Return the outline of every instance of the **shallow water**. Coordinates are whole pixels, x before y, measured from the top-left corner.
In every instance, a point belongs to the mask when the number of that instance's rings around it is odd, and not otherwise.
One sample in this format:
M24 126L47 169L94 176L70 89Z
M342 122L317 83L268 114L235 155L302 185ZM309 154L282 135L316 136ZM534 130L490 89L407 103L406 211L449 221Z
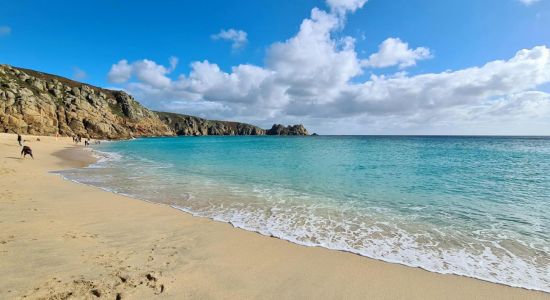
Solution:
M381 260L419 267L435 272L459 274L495 282L550 292L550 138L516 137L387 137L365 136L264 137L201 137L153 138L107 143L96 148L102 159L91 167L61 172L66 178L146 200L167 204L196 215L231 223L235 226L299 243L349 251Z

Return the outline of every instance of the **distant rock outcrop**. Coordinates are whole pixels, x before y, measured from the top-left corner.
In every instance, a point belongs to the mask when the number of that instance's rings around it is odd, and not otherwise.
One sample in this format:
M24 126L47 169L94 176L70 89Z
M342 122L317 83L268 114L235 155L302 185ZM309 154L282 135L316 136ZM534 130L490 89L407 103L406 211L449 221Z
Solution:
M83 137L117 139L144 136L164 136L175 134L159 118L156 114L142 106L129 95L121 91L115 91L103 89L73 81L68 79L52 75L5 65L0 65L0 130L4 132L14 132L27 134L46 135L58 134L68 136L78 135Z
M301 125L287 126L275 125L269 131L250 124L226 121L213 121L186 115L172 113L154 112L142 106L131 96L124 92L104 89L57 76L31 70L4 65L0 65L0 131L25 134L75 136L103 139L123 139L135 137L184 135L188 136L223 135L308 135L307 130Z
M274 124L271 129L267 130L266 133L268 135L308 135L308 132L306 128L302 125L301 124L297 125L290 125L286 127L280 124Z

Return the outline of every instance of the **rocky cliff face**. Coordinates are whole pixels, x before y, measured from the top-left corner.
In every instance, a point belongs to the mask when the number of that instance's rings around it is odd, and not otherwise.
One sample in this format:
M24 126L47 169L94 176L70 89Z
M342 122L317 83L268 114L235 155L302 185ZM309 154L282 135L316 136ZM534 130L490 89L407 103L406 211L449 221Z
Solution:
M177 135L190 136L219 135L264 135L266 131L265 130L253 125L243 123L224 121L214 121L186 115L162 112L156 112L156 113L164 123L168 125Z
M159 118L156 114L143 107L129 95L123 92L107 90L76 82L60 77L30 70L16 68L5 65L0 65L0 130L4 132L15 132L25 134L48 135L58 134L71 136L78 135L83 137L116 139L143 136L150 136L173 135L173 131L168 128Z
M0 65L0 131L25 134L75 136L103 139L120 139L147 136L160 136L183 135L189 136L220 135L308 135L307 130L301 125L287 126L275 125L268 131L253 125L243 123L223 121L213 121L186 115L151 111L141 105L129 95L124 92L104 89L81 83L57 76L26 69L12 67L7 65Z
M177 135L188 136L224 135L301 135L299 136L309 135L307 129L302 125L294 125L286 127L280 124L274 124L271 129L266 130L250 124L226 121L213 121L191 116L173 113L160 112L156 112L164 123L168 125Z

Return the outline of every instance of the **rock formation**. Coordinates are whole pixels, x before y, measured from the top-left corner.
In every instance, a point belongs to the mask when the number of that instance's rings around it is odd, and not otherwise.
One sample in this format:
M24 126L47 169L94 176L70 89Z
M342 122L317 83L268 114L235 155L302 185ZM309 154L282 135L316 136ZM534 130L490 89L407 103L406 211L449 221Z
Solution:
M169 126L177 135L190 136L217 135L264 135L266 131L265 130L253 125L243 123L224 121L216 121L208 120L197 117L179 114L162 112L156 112L163 122Z
M268 135L308 135L308 132L306 128L302 125L294 125L290 126L290 125L286 127L280 124L274 124L271 129L267 130L266 133Z
M168 128L159 118L156 114L143 107L129 95L120 91L113 91L99 88L52 75L4 65L0 65L0 130L4 132L15 132L25 134L48 135L58 134L68 136L78 135L82 137L117 139L144 136L158 136L173 135L173 131Z
M103 139L122 139L135 137L185 135L189 136L218 135L308 135L307 130L301 125L290 126L274 125L268 131L253 125L243 123L224 121L213 121L186 115L172 113L154 112L144 107L125 92L104 89L81 83L57 76L26 69L18 68L6 65L0 65L0 131L25 134L75 136Z

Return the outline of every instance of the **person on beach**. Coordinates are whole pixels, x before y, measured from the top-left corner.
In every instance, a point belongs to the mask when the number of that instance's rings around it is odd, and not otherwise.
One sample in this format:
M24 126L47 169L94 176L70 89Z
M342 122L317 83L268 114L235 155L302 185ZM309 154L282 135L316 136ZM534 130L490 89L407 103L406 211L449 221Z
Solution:
M20 134L18 134L17 140L19 144L19 146L22 146L22 138Z
M26 155L30 155L31 158L34 159L32 152L32 149L28 146L23 146L21 153L21 155L24 159L26 156Z
M85 140L85 147L89 146L89 144L88 140Z

